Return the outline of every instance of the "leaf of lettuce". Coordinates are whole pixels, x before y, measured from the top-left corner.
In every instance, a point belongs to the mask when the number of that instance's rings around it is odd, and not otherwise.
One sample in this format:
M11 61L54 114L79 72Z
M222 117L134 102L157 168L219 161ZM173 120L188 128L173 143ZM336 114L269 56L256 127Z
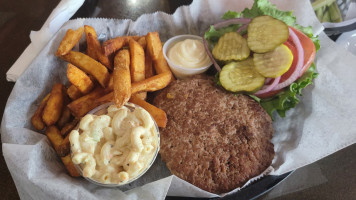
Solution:
M228 20L229 19L238 18L242 17L242 13L240 12L231 11L227 11L222 17L222 19Z
M268 0L255 0L253 5L251 9L245 8L242 12L243 17L250 18L252 18L263 15L269 15L275 18L285 22L287 25L291 25L295 24L296 20L296 17L292 15L292 11L282 11L277 9L276 5L271 4Z
M260 103L262 107L266 110L269 115L273 118L273 112L276 111L281 117L285 117L285 112L290 109L295 107L299 102L298 95L302 95L302 89L311 84L312 84L313 79L315 79L318 75L317 71L316 73L316 68L314 62L310 67L297 81L293 83L287 88L276 96L272 98L268 99L260 99Z
M313 42L316 49L316 53L320 48L320 42L318 38L318 36L313 37L315 36L311 37L311 39Z
M209 30L205 32L204 37L210 44L214 46L217 42L221 36L228 32L232 32L237 30L241 25L237 24L236 25L232 25L222 28L219 29L215 29L214 26L210 26Z

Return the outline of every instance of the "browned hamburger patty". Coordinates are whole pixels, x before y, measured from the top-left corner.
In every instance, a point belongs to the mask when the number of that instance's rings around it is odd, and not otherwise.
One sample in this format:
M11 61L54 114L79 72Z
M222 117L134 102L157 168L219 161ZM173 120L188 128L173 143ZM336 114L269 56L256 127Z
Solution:
M270 165L274 155L273 145L270 141L273 133L273 128L271 118L257 102L245 95L235 95L226 92L216 86L212 79L205 76L200 76L192 79L175 81L157 95L154 100L154 104L167 112L168 122L166 128L161 129L161 141L160 152L162 159L173 174L207 191L215 193L224 193L241 186L249 179L260 174Z

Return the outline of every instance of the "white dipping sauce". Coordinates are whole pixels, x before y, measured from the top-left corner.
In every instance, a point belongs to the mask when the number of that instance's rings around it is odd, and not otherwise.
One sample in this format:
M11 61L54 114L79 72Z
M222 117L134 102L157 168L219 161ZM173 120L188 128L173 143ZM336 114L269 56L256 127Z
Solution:
M168 50L167 55L168 57L173 63L182 67L189 68L200 68L209 65L211 62L206 52L203 44L202 41L193 39L185 39L185 40L178 42L175 44Z

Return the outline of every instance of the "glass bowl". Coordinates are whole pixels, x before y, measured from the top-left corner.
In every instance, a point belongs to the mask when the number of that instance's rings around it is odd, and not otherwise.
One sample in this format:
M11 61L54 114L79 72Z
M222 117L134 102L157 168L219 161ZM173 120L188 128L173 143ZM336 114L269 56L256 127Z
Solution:
M78 171L81 175L83 177L90 182L97 185L105 187L117 187L126 185L138 179L148 171L148 170L153 164L158 154L160 147L160 136L159 129L155 121L151 115L150 116L154 123L154 128L156 132L157 147L150 162L147 165L139 174L130 179L126 182L117 184L115 183L103 183L96 180L92 178L83 176L82 166L75 164L74 165ZM108 113L107 112L107 108L112 105L114 105L114 103L113 102L109 102L101 105L88 112L88 114L100 115ZM133 103L128 103L123 106L129 107L127 108L132 111L136 107L143 108ZM79 122L75 129L79 129ZM134 105L135 106L130 106L130 105ZM71 155L73 157L72 152Z

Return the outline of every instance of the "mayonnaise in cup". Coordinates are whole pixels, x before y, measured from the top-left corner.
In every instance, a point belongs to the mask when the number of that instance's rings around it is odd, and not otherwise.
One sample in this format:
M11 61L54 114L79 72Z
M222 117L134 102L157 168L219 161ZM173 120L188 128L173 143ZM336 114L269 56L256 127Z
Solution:
M165 59L166 57L167 62L175 76L179 79L183 79L193 75L202 73L206 71L210 67L212 63L209 58L205 50L201 37L193 35L180 35L171 38L164 44L163 48L163 52Z

